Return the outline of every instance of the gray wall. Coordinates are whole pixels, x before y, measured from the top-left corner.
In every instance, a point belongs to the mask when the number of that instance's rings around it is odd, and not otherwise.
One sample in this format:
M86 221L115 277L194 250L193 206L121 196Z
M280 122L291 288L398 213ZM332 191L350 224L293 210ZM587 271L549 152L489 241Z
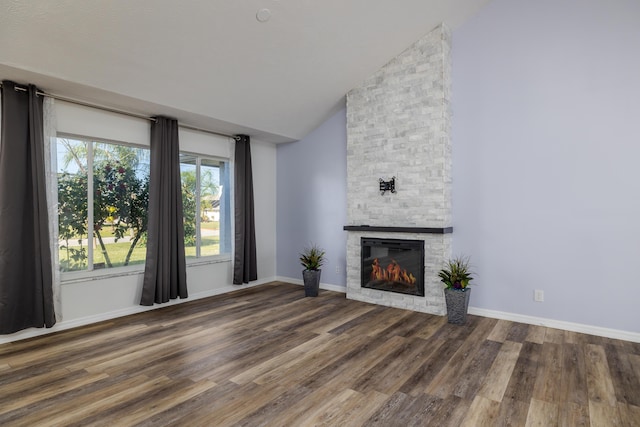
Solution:
M346 169L346 112L344 108L303 139L294 143L277 145L277 276L301 279L302 267L298 260L300 251L311 243L315 243L325 249L327 262L323 268L321 282L342 287L346 286L346 233L342 227L347 224L346 213L347 206L346 195L347 182Z
M471 305L483 308L638 332L638 306L640 299L635 292L640 254L640 77L640 1L563 0L530 1L494 0L470 21L453 33L453 177L454 253L470 254L479 276ZM545 303L533 301L534 289L545 290Z

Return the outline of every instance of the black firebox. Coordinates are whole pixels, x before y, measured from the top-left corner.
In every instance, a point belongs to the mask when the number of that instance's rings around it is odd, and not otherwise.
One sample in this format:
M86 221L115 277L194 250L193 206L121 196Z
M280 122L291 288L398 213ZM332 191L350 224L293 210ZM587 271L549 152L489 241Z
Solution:
M419 296L424 296L424 240L383 239L362 237L361 242L362 263L361 268L362 275L361 286L367 288Z

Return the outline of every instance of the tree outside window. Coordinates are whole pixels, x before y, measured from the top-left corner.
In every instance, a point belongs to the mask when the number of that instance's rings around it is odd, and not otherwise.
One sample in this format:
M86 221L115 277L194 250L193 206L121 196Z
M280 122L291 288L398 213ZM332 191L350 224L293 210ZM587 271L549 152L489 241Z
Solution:
M180 159L185 237L185 248L186 256L190 258L211 256L229 252L229 227L224 226L225 221L229 215L228 206L228 186L224 185L228 170L228 163L221 160L206 158L197 155L181 154Z
M89 270L125 266L144 262L146 251L145 246L147 226L149 172L149 150L131 146L58 137L58 186L59 256L62 271ZM88 223L91 223L91 238L88 237ZM93 190L89 195L89 185Z
M62 137L57 140L58 187L59 260L62 271L72 271L105 269L145 263L146 251L150 151L144 148L128 145ZM180 161L185 238L185 255L190 258L205 257L230 252L229 166L227 161L188 154L181 154Z

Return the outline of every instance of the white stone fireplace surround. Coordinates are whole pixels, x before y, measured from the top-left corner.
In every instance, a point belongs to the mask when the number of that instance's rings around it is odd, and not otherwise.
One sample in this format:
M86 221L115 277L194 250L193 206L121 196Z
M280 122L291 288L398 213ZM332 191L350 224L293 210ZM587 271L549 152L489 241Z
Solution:
M437 274L451 254L451 174L450 105L451 68L450 55L450 33L442 24L400 54L372 76L347 94L347 173L348 223L345 229L348 233L347 246L347 298L389 306L442 315L445 311L443 288ZM361 237L425 240L425 296L406 295L361 287ZM396 193L379 194L379 179L387 180L395 176ZM374 231L377 227L398 227L393 231ZM446 230L434 234L424 229ZM362 230L361 225L370 226L371 230Z

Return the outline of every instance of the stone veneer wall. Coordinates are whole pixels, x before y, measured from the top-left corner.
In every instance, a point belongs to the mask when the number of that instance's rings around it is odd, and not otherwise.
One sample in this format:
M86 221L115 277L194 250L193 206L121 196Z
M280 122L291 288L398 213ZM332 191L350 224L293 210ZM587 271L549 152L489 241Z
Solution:
M348 225L392 226L403 227L451 227L451 185L450 90L451 82L450 33L442 24L400 54L372 76L347 94L347 167ZM436 314L445 314L444 295L437 274L443 263L451 254L451 234L429 234L362 232L349 232L347 243L347 298ZM384 238L413 239L425 240L425 298L362 288L360 282L360 238L365 236ZM396 176L396 193L380 196L378 178L388 179Z

